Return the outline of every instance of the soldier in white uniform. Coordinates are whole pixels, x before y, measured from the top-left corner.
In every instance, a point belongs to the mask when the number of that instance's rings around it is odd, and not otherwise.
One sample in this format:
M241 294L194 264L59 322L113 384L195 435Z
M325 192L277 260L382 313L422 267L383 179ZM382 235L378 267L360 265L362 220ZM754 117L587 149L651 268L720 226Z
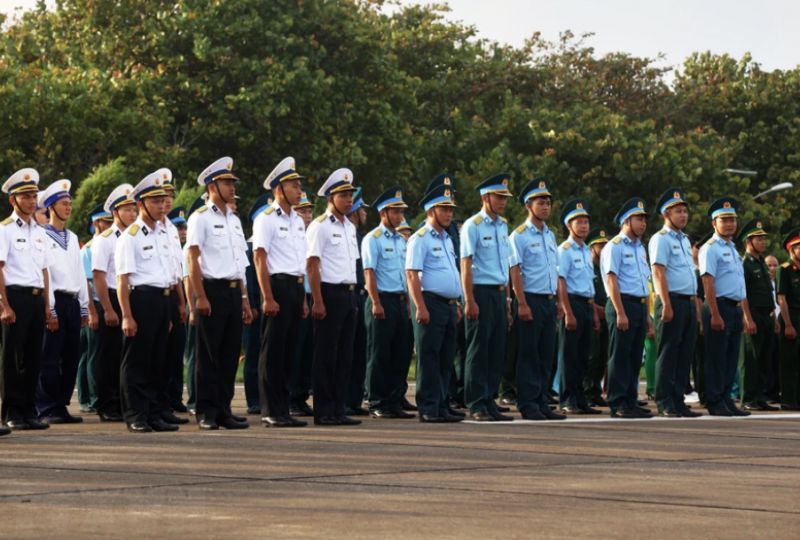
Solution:
M246 256L246 241L240 220L228 206L228 202L234 202L236 176L232 173L233 159L226 157L216 161L199 175L198 183L206 188L209 197L207 203L192 214L189 219L187 237L189 272L193 291L195 295L197 355L195 372L197 401L196 408L200 430L233 429L246 429L249 425L234 418L230 407L234 392L234 386L242 340L242 322L250 324L252 316L244 280L244 271L248 264Z
M8 196L15 212L0 224L0 342L2 349L0 371L0 390L2 422L13 430L46 429L50 425L38 421L35 403L45 326L50 317L48 268L52 266L52 258L45 246L47 237L44 228L33 219L37 204L39 173L31 168L18 171L3 184L2 191Z

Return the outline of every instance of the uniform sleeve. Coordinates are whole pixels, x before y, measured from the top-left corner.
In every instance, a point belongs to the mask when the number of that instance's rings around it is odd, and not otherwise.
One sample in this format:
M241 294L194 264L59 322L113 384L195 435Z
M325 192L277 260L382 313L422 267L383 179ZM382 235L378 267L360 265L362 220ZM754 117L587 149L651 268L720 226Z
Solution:
M136 272L135 251L134 247L135 245L134 237L129 234L125 233L118 240L115 251L115 268L117 276L134 273Z
M54 259L50 249L44 249L44 253L42 265L42 269L49 269L54 263ZM42 232L42 236L46 236L44 232ZM74 238L74 241L77 242L77 238Z
M698 255L700 274L702 276L706 274L713 276L715 276L717 271L717 262L716 257L708 244L704 244L701 248Z
M509 257L509 267L512 268L521 264L523 258L522 254L524 247L524 241L521 234L519 234L515 231L510 235L511 247L511 253Z
M620 244L612 244L602 251L601 259L605 258L605 264L602 269L605 274L611 274L618 275L621 266L622 250Z
M659 233L652 237L649 243L649 251L650 261L653 265L658 264L666 267L670 256L669 246L669 242L666 238L667 235L663 235Z
M566 279L571 269L572 263L572 259L571 255L570 250L563 247L559 246L557 250L558 255L557 259L558 269L558 276Z
M323 250L324 239L320 233L320 229L319 222L313 221L308 227L306 236L307 246L307 258L317 257L321 259Z
M92 270L92 245L85 246L81 251L81 256L84 273L86 279L93 279Z
M271 232L270 230L268 216L262 212L256 217L253 226L253 240L252 238L253 252L259 249L263 249L268 255L271 245Z
M5 262L8 260L9 248L10 248L9 235L8 227L0 224L0 262Z
M477 225L475 225L473 220L465 221L460 233L460 258L472 257L474 255L478 239L479 233L478 235Z
M779 266L776 273L776 294L780 295L789 296L791 291L790 289L791 281L790 274L787 268Z
M202 215L195 212L190 217L187 226L187 236L186 245L190 247L202 247L206 237L204 224L200 217Z
M363 268L375 270L380 254L380 243L378 238L375 238L373 234L368 234L362 241L361 251L363 262Z
M410 239L407 246L406 267L405 265L406 270L412 270L419 271L423 270L425 255L425 242L419 235L415 234Z
M89 296L86 279L84 278L85 274L85 266L82 259L83 252L79 248L75 253L75 257L73 262L75 275L78 276L79 287L78 294L78 298L80 306L81 317L88 317L88 310ZM76 235L72 234L71 242L72 240L76 246L79 246L79 241Z
M99 237L92 243L92 251L90 259L91 270L94 271L108 272L109 254L108 243L105 237Z

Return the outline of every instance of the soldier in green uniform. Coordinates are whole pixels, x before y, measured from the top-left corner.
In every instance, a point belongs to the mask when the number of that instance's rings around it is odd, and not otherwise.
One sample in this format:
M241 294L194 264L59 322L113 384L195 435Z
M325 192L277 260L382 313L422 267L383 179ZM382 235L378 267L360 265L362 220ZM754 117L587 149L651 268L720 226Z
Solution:
M800 339L798 339L797 330L800 326L800 226L791 230L783 241L783 245L790 254L790 260L780 266L777 271L777 285L776 290L781 312L779 345L780 357L781 410L800 410Z
M746 410L774 411L779 409L767 404L764 393L766 378L771 361L775 323L773 293L769 269L766 264L764 253L767 247L767 233L763 230L761 220L755 219L745 224L738 238L744 244L746 251L743 260L747 298L752 318L757 327L756 334L743 334L739 362L740 385L742 389L741 407Z
M599 328L594 333L588 367L583 383L584 394L590 405L601 407L607 407L607 402L602 396L601 384L607 368L609 340L608 328L605 322L605 308L607 297L600 268L600 255L609 240L606 229L598 226L590 231L585 241L591 251L594 267L594 287L595 291L593 307L601 323Z
M701 316L701 320L698 323L698 333L695 345L694 387L697 394L700 405L704 407L706 398L705 387L704 362L705 348L705 336ZM693 255L695 266L695 274L698 279L697 284L697 294L695 301L701 311L705 298L705 291L702 279L700 278L699 265L699 251L702 246L712 238L714 232L712 231L693 244Z

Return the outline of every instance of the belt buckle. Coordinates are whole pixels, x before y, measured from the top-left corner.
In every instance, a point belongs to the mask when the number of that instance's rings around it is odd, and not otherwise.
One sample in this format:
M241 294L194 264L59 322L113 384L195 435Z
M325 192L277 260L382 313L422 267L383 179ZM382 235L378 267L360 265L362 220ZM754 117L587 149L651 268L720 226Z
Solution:
M169 296L170 294L171 289L169 288L165 288L163 291L163 295L165 296Z
M736 302L736 307L740 307L742 304L742 302Z
M303 284L304 282L304 277L302 276L298 276L297 281L298 284Z
M355 290L355 286L354 284L350 284L348 287L349 292L350 291L354 291Z
M35 296L40 294L40 289L38 288L32 288L31 290L31 294Z
M646 304L647 302L647 298L640 298L639 301L640 302L643 304Z
M452 305L455 304L456 300L454 299L449 299L448 301L448 305Z
M590 297L587 301L590 305L594 303L594 300L591 298Z
M554 295L547 295L547 300L552 300L554 297Z
M503 285L499 286L498 285L498 290L501 291L505 291L505 286L501 286Z
M229 284L229 288L233 289L237 287L237 285L238 285L236 281L231 281Z

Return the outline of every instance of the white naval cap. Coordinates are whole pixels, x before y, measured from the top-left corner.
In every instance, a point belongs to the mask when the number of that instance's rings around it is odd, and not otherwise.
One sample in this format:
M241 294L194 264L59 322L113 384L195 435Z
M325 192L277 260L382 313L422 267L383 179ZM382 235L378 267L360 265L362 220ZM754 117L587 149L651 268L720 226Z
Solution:
M165 179L171 179L171 171L168 175L163 171L169 171L169 169L161 169L148 175L138 183L134 189L132 194L135 201L139 201L143 198L161 196L166 196L166 192L164 190L164 185Z
M351 191L355 191L356 188L352 186L353 178L353 174L351 170L346 168L342 168L333 172L318 191L318 196L323 197L329 197L336 193Z
M175 188L173 182L173 174L171 170L167 168L162 168L158 170L153 174L158 174L161 176L162 184L162 189L167 190L174 190Z
M2 186L2 191L10 196L13 196L21 193L34 191L38 192L39 173L34 168L24 168L13 174Z
M295 169L295 161L293 157L286 157L277 165L264 182L263 187L268 190L274 190L281 182L290 180L306 178L297 173Z
M221 179L231 179L236 181L240 180L232 173L233 159L229 157L223 157L213 163L208 167L199 175L197 180L199 185L204 187L216 180Z
M114 189L107 199L103 207L105 211L111 213L119 207L129 204L135 204L133 197L133 193L134 187L129 184L122 184Z
M47 208L59 200L65 198L71 198L69 191L71 188L71 181L64 179L55 182L46 188L43 193L39 195L39 205L43 208Z

